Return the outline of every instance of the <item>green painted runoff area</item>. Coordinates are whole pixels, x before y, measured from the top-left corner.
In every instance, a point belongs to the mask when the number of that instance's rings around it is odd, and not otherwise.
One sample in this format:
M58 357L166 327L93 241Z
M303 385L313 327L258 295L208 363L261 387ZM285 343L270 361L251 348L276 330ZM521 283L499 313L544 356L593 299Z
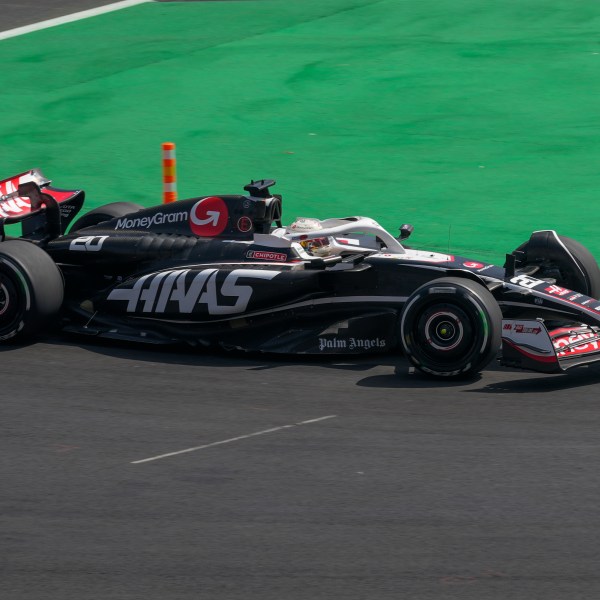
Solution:
M412 245L499 262L535 229L553 228L586 244L600 259L600 66L600 4L586 0L322 0L267 0L218 2L151 3L0 41L1 88L0 167L2 178L38 166L58 186L86 189L89 209L110 201L129 200L147 205L161 202L160 142L177 143L179 198L222 193L239 193L251 178L275 178L284 197L284 222L299 216L327 217L357 215L372 216L392 232L404 221L415 225Z

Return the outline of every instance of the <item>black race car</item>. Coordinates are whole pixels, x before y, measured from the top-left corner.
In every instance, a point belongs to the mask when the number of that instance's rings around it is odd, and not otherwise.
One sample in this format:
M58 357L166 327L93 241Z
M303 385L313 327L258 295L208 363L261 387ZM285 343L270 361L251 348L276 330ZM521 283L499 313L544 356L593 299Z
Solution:
M404 224L396 238L370 218L298 219L286 227L281 222L281 196L271 194L272 180L253 181L244 188L246 195L204 196L146 208L125 201L107 204L74 221L84 202L84 191L55 189L37 169L0 181L0 341L6 342L35 334L58 323L64 331L105 338L160 343L176 342L275 353L312 354L355 354L403 350L416 368L438 377L471 376L484 368L501 349L501 364L551 373L600 359L600 294L600 271L592 255L579 243L550 231L538 231L507 257L504 267L450 255L407 248L403 243L413 228ZM17 238L5 236L5 224L21 223L22 235Z

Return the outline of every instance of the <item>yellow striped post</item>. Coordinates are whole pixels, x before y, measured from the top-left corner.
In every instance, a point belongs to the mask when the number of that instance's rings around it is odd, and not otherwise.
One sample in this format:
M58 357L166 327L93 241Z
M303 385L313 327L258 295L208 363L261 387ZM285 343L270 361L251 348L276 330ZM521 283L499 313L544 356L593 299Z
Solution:
M177 200L176 164L176 155L175 144L171 142L162 143L162 162L163 184L163 203L169 203Z

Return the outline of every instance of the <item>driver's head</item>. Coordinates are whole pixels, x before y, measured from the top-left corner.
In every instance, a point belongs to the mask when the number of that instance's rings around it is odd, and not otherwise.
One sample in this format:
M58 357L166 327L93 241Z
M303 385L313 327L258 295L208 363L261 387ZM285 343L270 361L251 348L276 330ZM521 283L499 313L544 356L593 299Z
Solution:
M306 251L310 254L321 257L328 256L331 252L331 247L328 238L324 237L304 241L300 243Z
M313 218L302 217L298 217L286 229L287 233L295 233L312 232L323 228L321 223L319 219Z
M303 217L298 217L291 225L286 228L287 233L310 233L324 229L319 219ZM314 238L316 239L305 240L300 242L303 248L310 254L316 256L328 256L331 252L329 241L327 237Z

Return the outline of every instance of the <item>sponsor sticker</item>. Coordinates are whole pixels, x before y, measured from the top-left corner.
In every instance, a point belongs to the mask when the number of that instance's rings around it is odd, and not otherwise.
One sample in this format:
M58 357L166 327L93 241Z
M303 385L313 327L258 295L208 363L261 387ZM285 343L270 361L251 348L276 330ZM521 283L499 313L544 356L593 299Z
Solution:
M375 348L386 348L386 343L385 339L377 338L370 339L356 338L352 337L348 338L328 338L318 337L319 351L335 350L339 349L352 351L357 349L368 350Z
M139 217L134 216L121 218L116 221L115 230L132 229L149 229L154 226L157 225L176 223L182 223L186 221L188 217L187 211L180 211L176 212L158 212L147 216Z
M126 312L165 313L169 305L172 313L189 314L195 312L201 307L200 312L206 311L210 315L224 315L241 313L245 311L254 291L251 282L261 280L271 280L281 272L244 269L237 269L225 273L216 269L205 269L197 272L187 269L164 271L143 276L136 280L131 288L118 287L110 292L107 299L112 302L116 301L127 302ZM242 285L237 281L242 279L248 284Z
M594 352L600 350L600 345L597 339L592 339L596 337L596 334L591 332L566 336L554 341L553 343L559 357L576 354L582 354ZM562 349L573 344L578 342L583 342L580 344L568 349Z
M287 255L283 253L276 252L270 251L264 251L252 250L247 252L246 257L250 259L261 260L275 262L287 262Z
M542 331L541 327L528 327L522 324L516 324L514 328L514 332L516 333L523 334L532 334L537 335Z
M217 236L225 230L228 222L228 211L227 206L223 199L216 197L208 197L200 200L192 207L189 217L189 224L192 231L195 235L206 237L212 237Z
M484 267L484 264L477 262L472 261L468 261L463 263L464 266L468 268L476 269L480 269Z
M564 288L557 285L551 285L551 286L545 288L546 292L553 295L564 296L570 293L570 290Z
M253 225L251 219L246 216L244 216L239 219L237 223L237 227L240 232L246 233L250 231L251 231Z

